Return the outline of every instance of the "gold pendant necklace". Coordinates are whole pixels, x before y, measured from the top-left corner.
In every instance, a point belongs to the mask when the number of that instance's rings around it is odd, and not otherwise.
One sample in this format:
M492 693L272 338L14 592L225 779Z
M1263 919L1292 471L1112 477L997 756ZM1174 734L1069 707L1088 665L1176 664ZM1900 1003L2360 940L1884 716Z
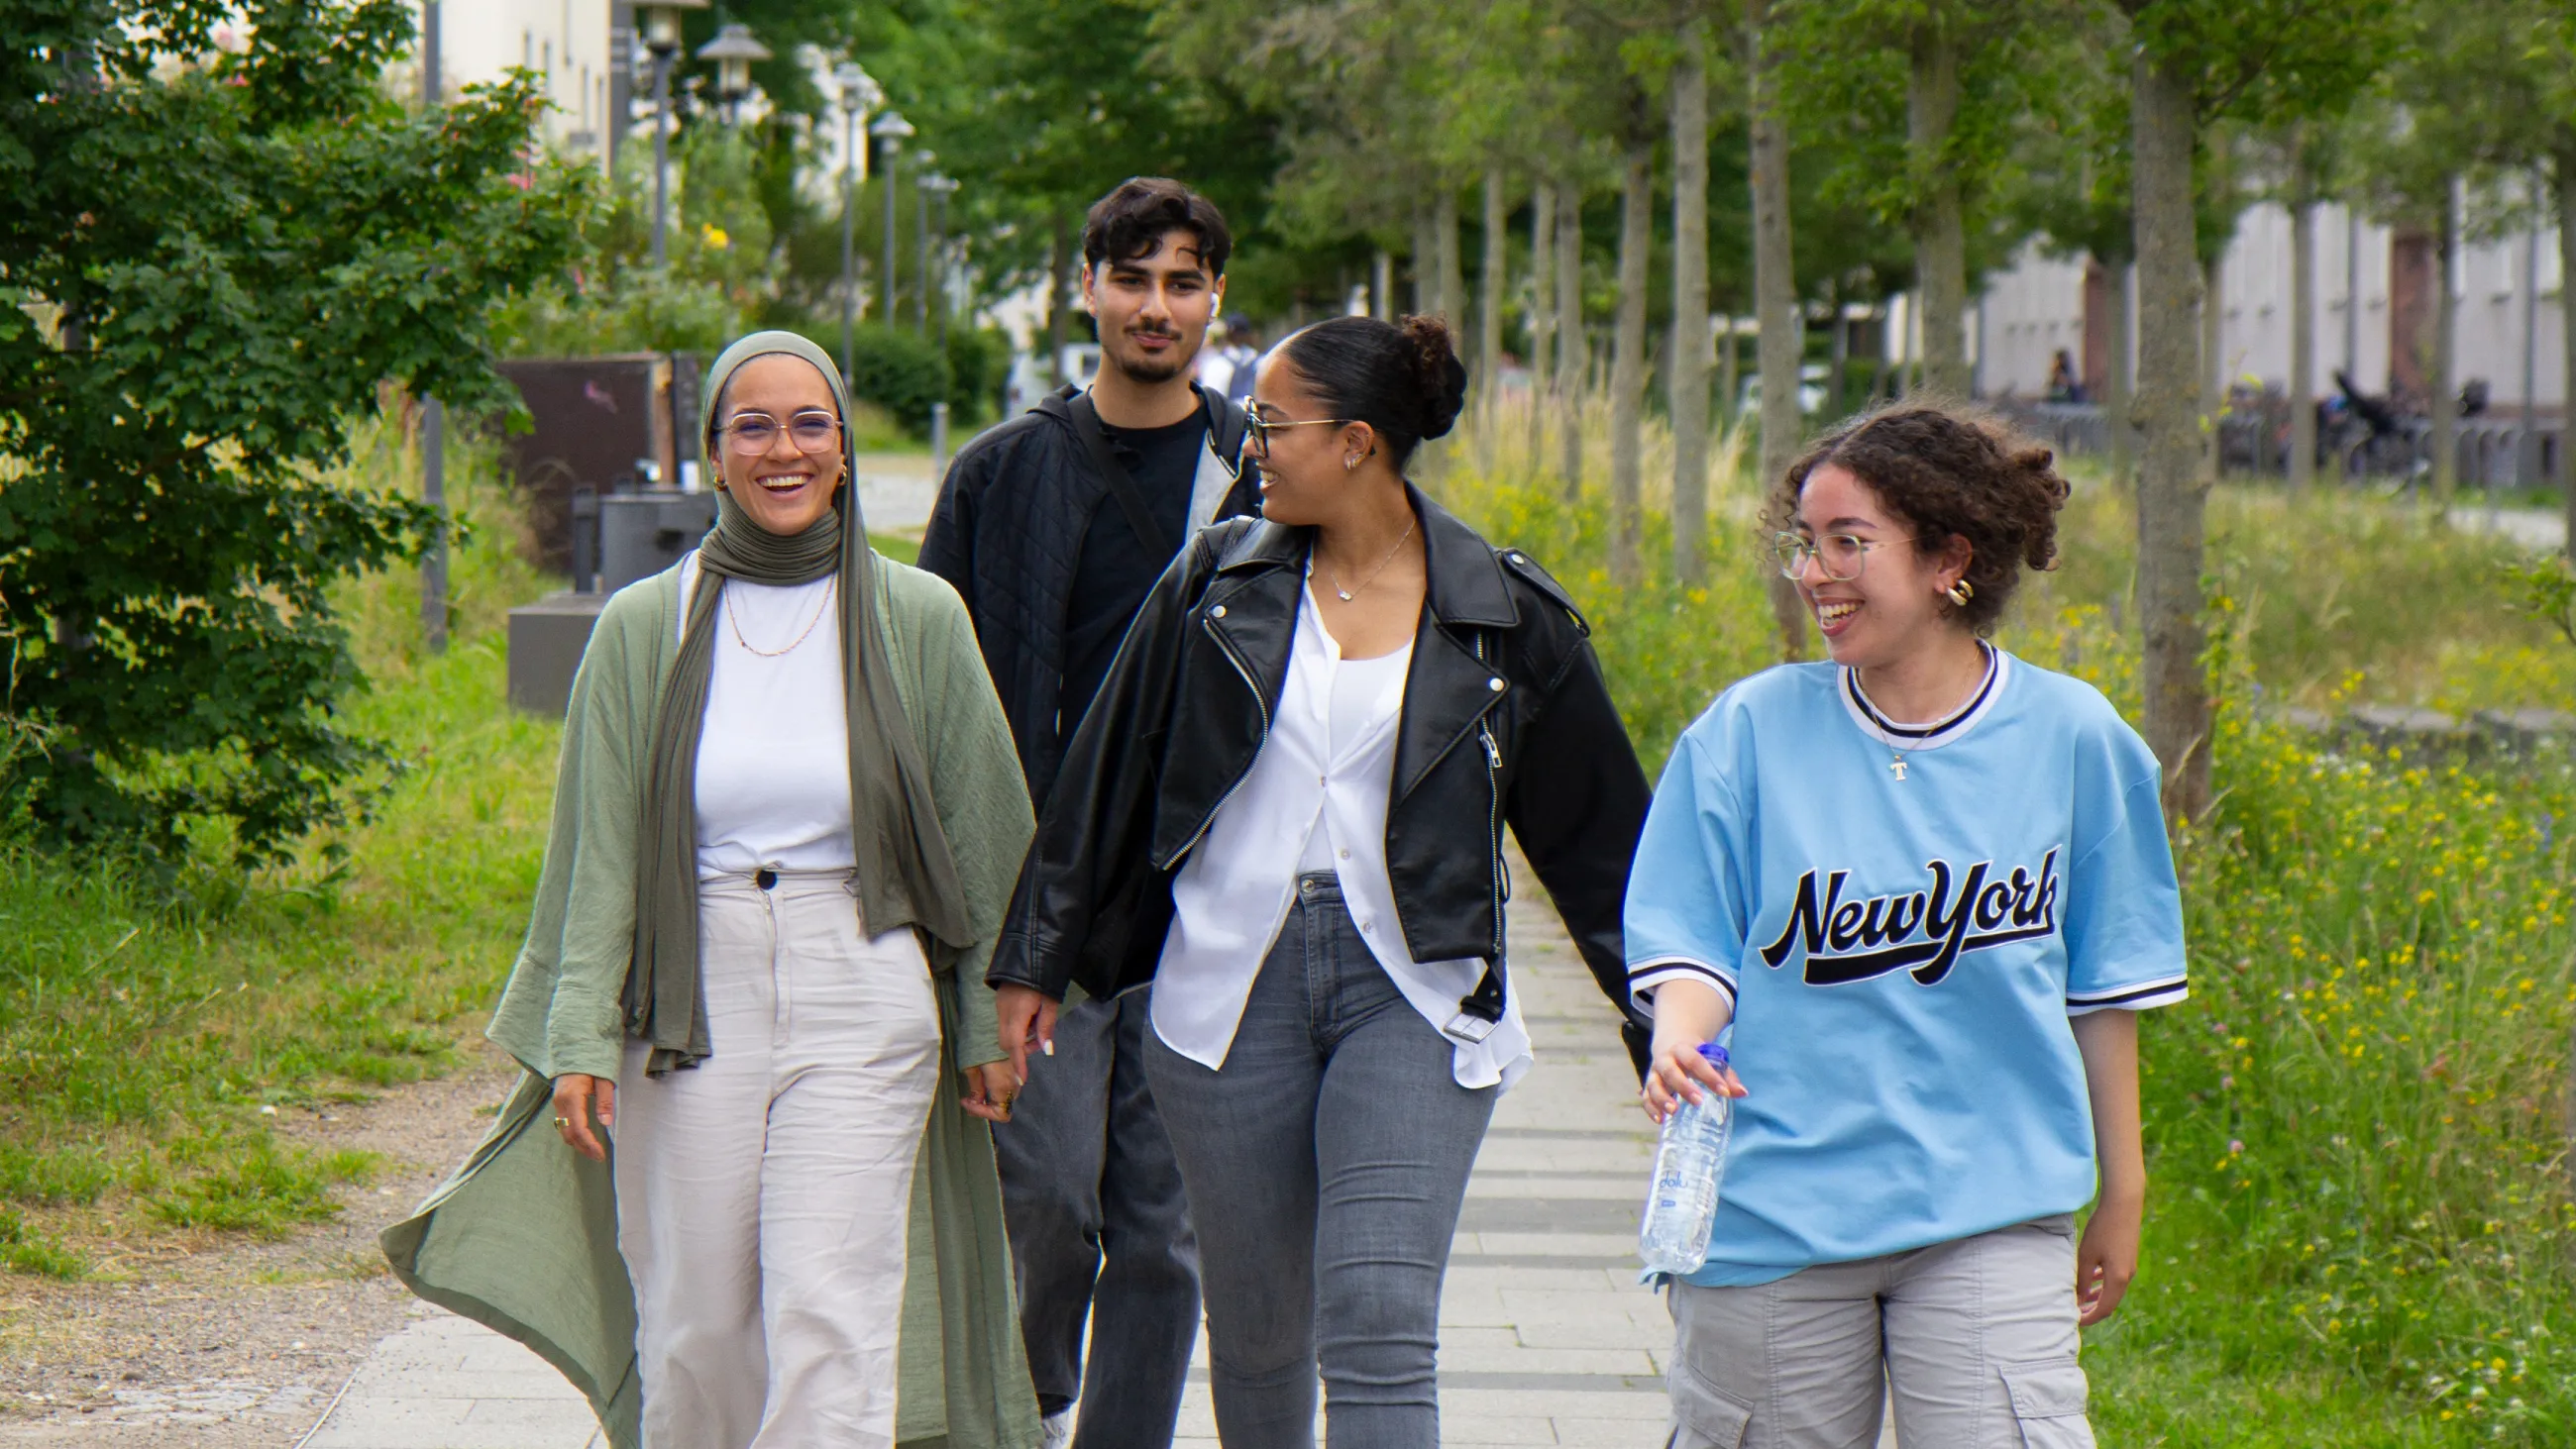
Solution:
M724 595L725 613L738 644L749 653L766 658L782 657L802 644L829 611L837 589L837 575L829 581L823 600L812 618L789 644L778 650L764 650L750 644L744 635L735 610L732 591L727 589Z
M1332 578L1335 593L1340 600L1346 602L1352 601L1357 593L1363 591L1381 574L1414 531L1415 523L1409 522L1407 528L1378 564L1356 589L1343 589L1337 570L1328 566L1328 572Z
M1889 767L1893 773L1896 780L1901 782L1907 778L1906 756L1902 752L1891 750L1892 756Z

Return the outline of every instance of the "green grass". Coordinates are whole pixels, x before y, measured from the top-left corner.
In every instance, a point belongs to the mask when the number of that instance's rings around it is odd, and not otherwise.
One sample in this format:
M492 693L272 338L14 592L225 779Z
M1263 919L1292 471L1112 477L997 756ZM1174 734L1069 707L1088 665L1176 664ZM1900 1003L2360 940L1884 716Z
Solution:
M505 708L505 610L550 586L517 558L517 523L492 490L486 450L464 447L450 489L473 532L453 558L453 647L434 657L419 647L417 584L409 571L361 581L342 591L343 616L373 684L344 705L358 731L391 741L401 762L364 821L321 841L298 868L250 876L204 864L161 895L110 869L0 846L0 1043L0 1194L26 1223L110 1236L152 1224L271 1233L331 1212L330 1185L364 1175L364 1163L285 1148L268 1133L260 1108L340 1099L449 1069L480 1022L515 951L540 855L560 725ZM359 456L389 487L411 484L373 445ZM35 1259L13 1252L9 1266L33 1272Z
M2222 688L2214 819L2180 850L2195 982L2192 999L2143 1022L2142 1091L2153 1186L2140 1278L2116 1320L2088 1336L2096 1424L2105 1445L2560 1445L2576 1441L2576 1220L2567 1177L2576 877L2576 771L2566 757L2469 765L2400 759L2292 731L2261 706L2284 699L2331 709L2357 699L2565 708L2576 695L2576 650L2509 606L2503 545L2430 527L2419 513L2350 497L2286 502L2231 489L2212 501L2211 551ZM1457 471L1442 496L1496 541L1524 546L1569 586L1590 619L1611 685L1650 769L1719 687L1770 661L1758 529L1741 491L1715 522L1709 582L1684 591L1665 572L1668 531L1648 519L1645 580L1618 588L1606 577L1606 509ZM2134 526L2120 496L2084 488L2065 517L2063 567L2026 590L2000 636L2018 655L2089 678L2135 718L2136 641L2125 604Z

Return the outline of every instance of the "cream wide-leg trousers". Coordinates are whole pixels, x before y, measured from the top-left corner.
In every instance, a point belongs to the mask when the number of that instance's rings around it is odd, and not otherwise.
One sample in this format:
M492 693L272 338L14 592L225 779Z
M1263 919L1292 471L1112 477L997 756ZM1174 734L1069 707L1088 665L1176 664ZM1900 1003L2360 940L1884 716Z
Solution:
M865 938L847 873L781 873L768 891L744 875L701 881L701 962L712 1055L697 1067L648 1077L646 1045L630 1041L619 1079L614 1134L619 1246L636 1290L645 1449L892 1449L897 1356L912 1179L939 1070L941 1031L927 963L910 929Z

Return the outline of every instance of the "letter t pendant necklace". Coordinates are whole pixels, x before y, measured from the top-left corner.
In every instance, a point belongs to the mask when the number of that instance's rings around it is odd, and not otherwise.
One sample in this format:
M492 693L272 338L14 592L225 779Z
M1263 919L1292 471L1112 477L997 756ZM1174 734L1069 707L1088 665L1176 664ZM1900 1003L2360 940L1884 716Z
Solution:
M1416 520L1408 523L1407 528L1370 573L1356 588L1348 589L1342 587L1337 570L1328 567L1335 593L1340 600L1346 602L1352 601L1358 593L1364 591L1381 574L1404 544L1411 537L1415 527Z
M1907 769L1905 755L1901 752L1891 750L1892 756L1889 767L1893 773L1896 780L1901 782L1907 778Z

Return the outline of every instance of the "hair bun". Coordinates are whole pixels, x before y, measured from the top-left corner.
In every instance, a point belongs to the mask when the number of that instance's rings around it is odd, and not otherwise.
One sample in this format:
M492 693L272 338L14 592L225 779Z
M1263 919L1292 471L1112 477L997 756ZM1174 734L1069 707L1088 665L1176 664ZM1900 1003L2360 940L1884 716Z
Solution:
M1435 315L1409 315L1402 320L1401 331L1413 354L1416 378L1423 404L1419 436L1427 440L1448 434L1463 408L1467 394L1468 371L1456 352L1451 332L1444 319Z

